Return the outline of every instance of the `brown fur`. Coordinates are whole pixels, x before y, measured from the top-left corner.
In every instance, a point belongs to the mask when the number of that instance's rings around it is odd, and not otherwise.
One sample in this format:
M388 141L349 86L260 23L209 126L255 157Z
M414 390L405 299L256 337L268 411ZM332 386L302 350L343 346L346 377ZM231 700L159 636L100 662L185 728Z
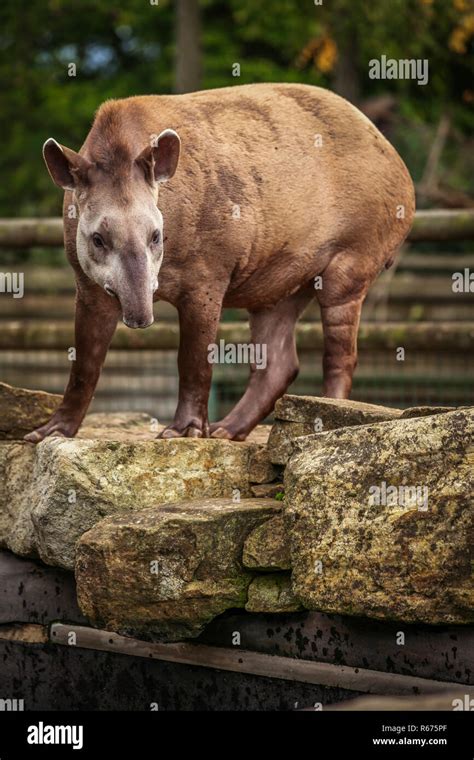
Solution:
M253 340L268 344L269 363L266 371L252 369L249 387L234 411L210 429L214 435L241 439L269 412L298 370L293 334L296 319L315 294L320 302L325 336L324 393L334 396L348 396L356 360L356 338L362 302L375 277L391 260L410 229L414 212L414 187L401 158L370 121L348 102L327 90L303 85L259 84L173 96L143 96L107 102L100 108L80 154L95 167L89 173L89 183L102 188L103 197L121 196L123 204L140 190L143 179L133 161L148 143L151 135L170 127L178 132L182 145L180 164L174 178L160 189L158 204L164 219L165 251L156 296L177 306L181 328L179 403L175 419L165 435L208 435L207 402L212 373L207 360L207 344L214 342L222 305L249 309ZM36 441L53 430L73 436L84 415L97 379L119 311L98 286L90 282L78 264L75 248L76 222L65 215L65 241L67 254L77 274L81 321L77 326L78 333L88 331L99 318L106 327L92 368L76 362L71 381L75 388L83 382L88 388L79 399L67 390L64 405L53 421L29 438ZM316 275L323 276L323 289L314 291L313 280ZM399 205L405 207L405 218L396 217ZM240 219L233 218L232 209L240 205ZM322 137L323 147L315 147L316 134ZM71 193L66 192L65 207L72 202Z

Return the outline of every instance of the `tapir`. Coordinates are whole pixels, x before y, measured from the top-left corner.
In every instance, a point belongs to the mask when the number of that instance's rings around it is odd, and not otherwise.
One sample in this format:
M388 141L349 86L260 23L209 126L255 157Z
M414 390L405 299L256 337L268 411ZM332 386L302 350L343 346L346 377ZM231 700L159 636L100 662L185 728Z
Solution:
M301 84L250 84L180 95L142 96L106 101L97 111L91 130L78 153L49 138L43 148L45 162L54 183L65 190L63 211L65 250L76 276L75 357L62 404L47 423L25 437L35 443L50 435L75 436L90 403L119 318L130 328L146 328L153 323L153 302L161 298L177 307L181 335L178 354L179 396L174 418L160 437L210 437L242 440L267 416L299 372L295 340L295 323L314 297L319 302L324 339L322 394L336 399L349 397L357 356L357 336L362 304L372 282L391 263L411 226L414 213L414 189L408 170L391 144L357 108L329 90ZM212 374L208 347L215 344L222 307L238 307L248 310L252 345L266 345L265 369L251 364L247 389L234 407L221 421L208 422L208 403Z

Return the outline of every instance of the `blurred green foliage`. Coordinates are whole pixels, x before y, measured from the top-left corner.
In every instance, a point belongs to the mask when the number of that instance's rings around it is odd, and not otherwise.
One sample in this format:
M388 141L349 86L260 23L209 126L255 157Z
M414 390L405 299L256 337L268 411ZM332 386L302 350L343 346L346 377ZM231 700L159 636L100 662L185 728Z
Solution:
M472 192L472 133L474 125L474 63L473 58L474 8L472 0L325 0L321 6L310 0L202 0L203 89L261 81L298 81L340 89L340 67L343 62L361 99L389 92L397 97L401 117L392 137L416 178L420 176L442 111L450 111L456 140L446 148L445 167L454 186ZM15 0L3 0L0 10L0 75L2 134L0 201L0 216L60 214L61 194L53 187L41 158L41 145L49 135L77 150L82 144L96 109L104 99L149 93L173 92L175 44L175 8L172 0L160 0L157 6L146 0L122 0L121 4L103 0L33 0L20 4ZM368 60L385 55L396 58L429 58L431 79L425 88L407 80L375 81L368 78ZM241 77L232 77L232 63L241 64ZM68 64L76 64L77 76L68 76Z

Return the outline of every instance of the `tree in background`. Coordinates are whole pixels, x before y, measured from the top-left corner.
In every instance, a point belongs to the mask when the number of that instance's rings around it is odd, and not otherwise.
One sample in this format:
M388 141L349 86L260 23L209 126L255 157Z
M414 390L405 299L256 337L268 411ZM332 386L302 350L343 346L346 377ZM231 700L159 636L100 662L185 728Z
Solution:
M0 73L2 132L0 207L1 216L58 214L61 202L48 177L41 158L41 145L50 134L77 150L84 139L97 106L107 98L149 93L165 93L203 88L266 81L297 81L331 87L359 105L370 98L388 96L398 102L399 118L391 137L417 179L425 177L429 154L437 177L463 193L472 193L473 162L472 137L474 122L473 62L474 0L326 0L319 6L312 0L265 0L264 4L249 0L160 0L157 6L150 0L124 0L118 5L105 0L32 0L21 6L14 0L4 0L0 8ZM377 81L368 78L368 61L383 54L396 58L429 58L431 83L423 88L408 80ZM433 156L433 147L443 119L449 121L447 135ZM240 76L235 76L235 63L240 63Z
M202 87L202 62L201 39L201 25L199 0L177 0L176 7L176 56L175 89L176 93L183 93L198 90Z

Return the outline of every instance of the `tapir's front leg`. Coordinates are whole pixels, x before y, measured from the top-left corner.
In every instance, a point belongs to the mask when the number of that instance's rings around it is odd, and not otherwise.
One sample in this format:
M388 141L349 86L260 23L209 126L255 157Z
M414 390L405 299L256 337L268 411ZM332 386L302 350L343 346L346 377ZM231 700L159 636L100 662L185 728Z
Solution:
M100 288L94 288L85 293L78 292L76 304L75 323L75 343L76 355L72 365L69 381L60 407L46 424L25 436L26 441L37 443L50 435L62 435L70 438L75 435L86 413L95 390L111 339L114 333L120 311L119 302L102 292Z
M212 365L209 361L209 346L215 342L222 308L222 298L206 293L206 298L196 300L192 297L187 297L178 307L180 327L180 342L178 356L179 382L179 401L172 424L163 430L159 437L163 438L186 437L209 437L208 408L208 401L212 377Z

